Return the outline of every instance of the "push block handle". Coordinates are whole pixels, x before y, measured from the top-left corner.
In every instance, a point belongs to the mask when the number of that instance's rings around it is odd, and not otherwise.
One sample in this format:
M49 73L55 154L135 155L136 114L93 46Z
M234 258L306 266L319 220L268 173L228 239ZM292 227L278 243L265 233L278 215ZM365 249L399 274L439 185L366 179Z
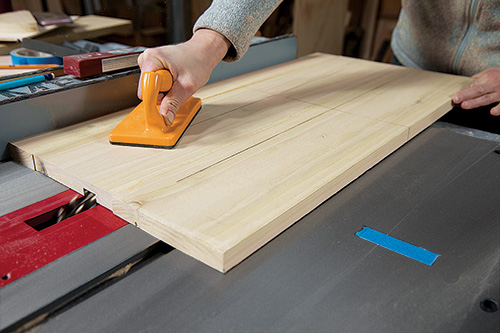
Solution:
M159 91L162 92L168 92L171 88L173 83L173 79L171 73L167 70L159 70L155 72L154 73L159 76Z
M154 72L144 72L142 75L142 93L144 106L146 115L145 119L146 125L146 129L158 128L165 132L167 128L167 126L162 115L159 113L159 109L157 105L157 97L160 92L167 92L171 89L173 81L171 73L167 70L161 70Z

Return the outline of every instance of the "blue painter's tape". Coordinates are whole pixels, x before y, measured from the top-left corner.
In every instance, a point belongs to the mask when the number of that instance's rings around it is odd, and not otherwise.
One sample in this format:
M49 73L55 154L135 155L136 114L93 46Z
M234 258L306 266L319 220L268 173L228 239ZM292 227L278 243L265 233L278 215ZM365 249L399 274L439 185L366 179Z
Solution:
M63 65L63 59L52 55L47 53L32 50L23 48L19 48L11 51L10 53L12 64L16 65L37 64L54 64Z
M439 255L424 249L400 240L388 235L382 233L368 227L364 227L361 231L357 232L356 235L361 238L367 240L385 248L393 251L413 259L421 262L430 266L432 265Z

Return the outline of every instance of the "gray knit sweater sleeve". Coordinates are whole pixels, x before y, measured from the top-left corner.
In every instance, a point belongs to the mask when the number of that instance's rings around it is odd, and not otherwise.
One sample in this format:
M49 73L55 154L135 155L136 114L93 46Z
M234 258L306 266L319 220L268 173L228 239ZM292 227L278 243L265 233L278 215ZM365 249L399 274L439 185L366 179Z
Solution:
M239 60L246 52L254 35L263 23L271 14L276 8L282 0L213 0L211 5L198 19L193 29L194 32L201 28L208 28L216 31L222 34L231 42L232 46L223 60L228 62Z

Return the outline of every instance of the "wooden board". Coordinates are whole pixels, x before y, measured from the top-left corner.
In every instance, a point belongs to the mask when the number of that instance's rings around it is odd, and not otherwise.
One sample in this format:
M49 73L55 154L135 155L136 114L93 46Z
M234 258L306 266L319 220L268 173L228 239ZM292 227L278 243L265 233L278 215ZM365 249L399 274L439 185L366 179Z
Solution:
M203 107L175 149L171 150L115 146L108 143L108 134L130 110L126 110L87 122L14 142L11 151L16 160L80 192L85 188L95 193L100 203L124 219L180 250L223 272L227 271L363 173L426 127L451 108L450 96L469 83L469 78L429 72L350 58L320 54L313 54L304 58L206 86L195 95L203 99Z
M112 34L126 34L132 32L132 22L129 20L117 18L94 15L88 15L75 18L73 24L71 24L55 27L57 26L49 26L49 28L40 28L45 33L35 38L38 40L54 44L61 44L65 41L74 41L84 39L91 39ZM0 44L0 54L8 54L11 50L22 47L21 43L12 42L10 43L4 43Z
M39 26L35 18L29 10L19 10L0 14L0 42L16 42L25 38L32 38L57 28L57 25L43 26Z
M0 13L0 37L5 33L38 33L38 26L37 22L34 17L29 11L25 10L21 10L19 11L10 12L4 13Z

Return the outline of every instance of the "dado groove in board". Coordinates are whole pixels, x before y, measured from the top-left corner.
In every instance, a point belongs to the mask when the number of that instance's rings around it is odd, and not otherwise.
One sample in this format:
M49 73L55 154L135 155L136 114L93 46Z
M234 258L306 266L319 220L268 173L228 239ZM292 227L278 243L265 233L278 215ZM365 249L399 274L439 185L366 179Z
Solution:
M469 83L471 78L429 72L350 58L321 54L315 54L293 61L209 85L195 94L203 99L203 107L174 150L115 146L108 143L108 133L123 119L130 109L62 129L13 142L10 148L15 159L80 192L85 188L95 193L99 203L110 209L117 215L178 249L223 272L227 271L406 142L451 108L450 99L452 94Z

